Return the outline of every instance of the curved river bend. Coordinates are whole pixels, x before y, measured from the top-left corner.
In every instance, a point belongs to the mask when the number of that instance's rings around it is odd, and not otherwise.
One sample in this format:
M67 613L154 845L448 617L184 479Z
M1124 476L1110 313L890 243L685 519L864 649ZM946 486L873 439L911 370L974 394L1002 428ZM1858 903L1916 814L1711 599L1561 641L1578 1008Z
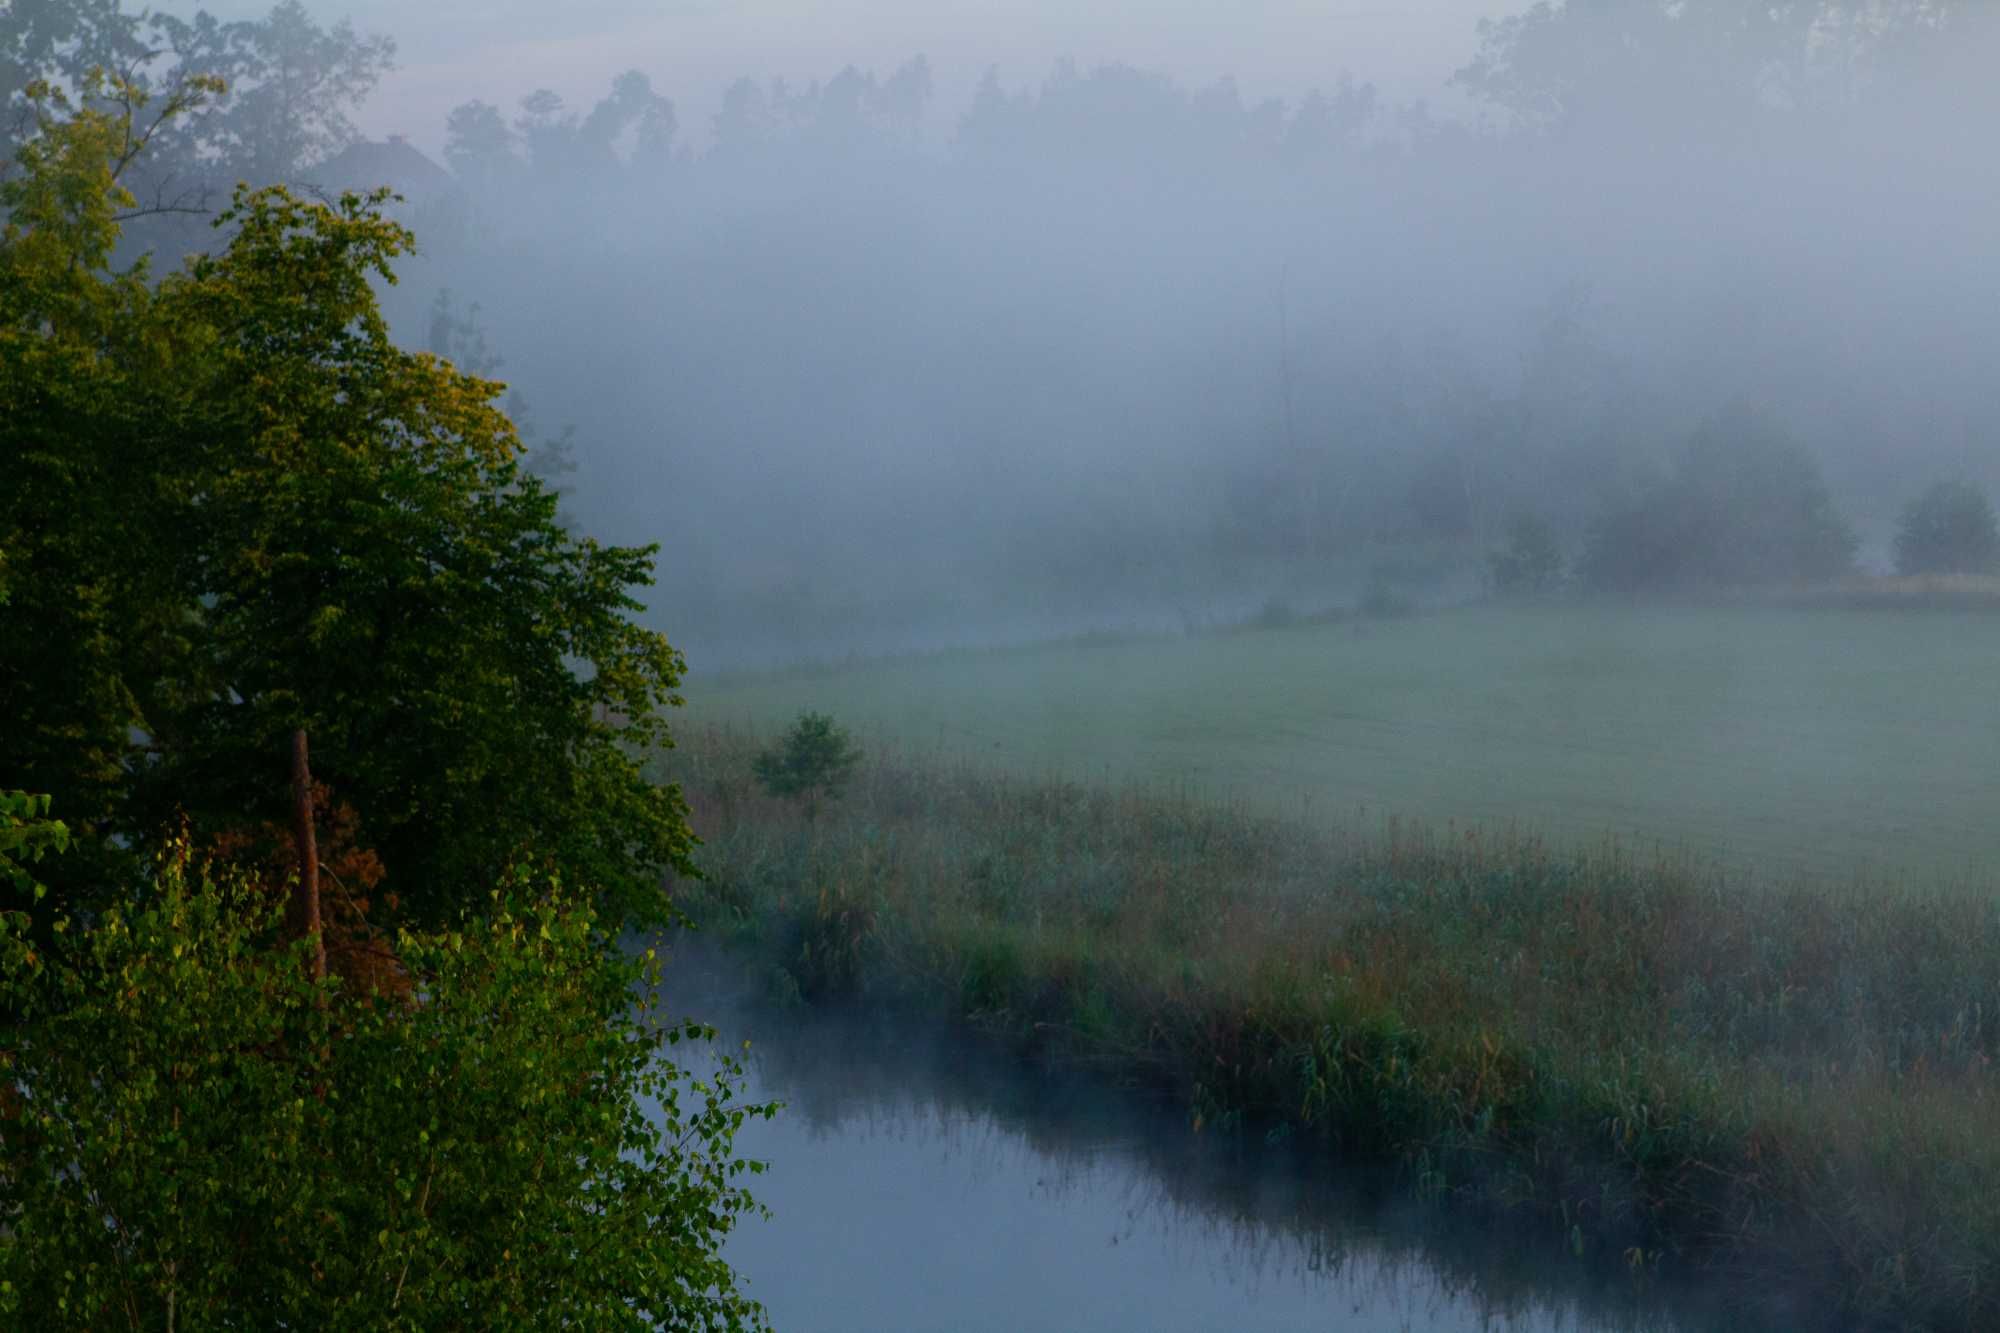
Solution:
M1453 1225L1411 1200L1407 1184L1310 1165L1285 1147L1190 1132L1185 1118L1080 1076L1039 1073L938 1028L916 1033L883 1020L763 1007L730 959L683 941L667 974L674 1008L716 1024L730 1047L752 1042L750 1096L786 1103L776 1122L746 1125L737 1148L772 1165L750 1183L774 1218L746 1220L725 1251L781 1333L944 1333L948 1330L1339 1330L1368 1333L1426 1330L1531 1333L1591 1330L1694 1330L1713 1326L1642 1283L1573 1261L1545 1234L1501 1234Z

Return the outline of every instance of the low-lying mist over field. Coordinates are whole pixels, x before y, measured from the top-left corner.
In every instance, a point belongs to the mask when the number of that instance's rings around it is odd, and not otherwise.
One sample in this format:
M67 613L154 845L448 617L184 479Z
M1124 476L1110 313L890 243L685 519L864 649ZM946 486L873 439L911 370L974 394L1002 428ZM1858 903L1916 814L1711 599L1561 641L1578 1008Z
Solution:
M1419 605L1475 595L1510 518L1534 514L1574 559L1599 516L1652 486L1705 423L1781 441L1819 468L1864 569L1886 570L1898 510L1937 477L2000 480L1991 355L2000 342L2000 172L1983 133L1999 117L2000 14L1974 3L1577 3L1512 12L1460 15L1451 47L1363 37L1366 14L1131 12L1129 58L1096 26L967 10L942 74L919 43L952 20L855 5L858 27L745 5L635 21L622 7L554 9L500 9L442 66L435 20L423 21L414 62L353 114L399 127L449 172L414 164L408 144L291 163L293 176L327 185L398 184L422 242L391 302L405 337L425 339L446 290L546 436L573 426L573 514L606 539L661 542L662 584L652 615L705 668L1124 627L1179 629L1244 618L1275 599L1309 613L1387 585ZM770 37L769 48L717 45L740 69L691 68L695 39L727 29ZM977 78L964 34L1013 30ZM1245 52L1240 81L1215 68L1216 51ZM362 30L398 26L380 7L357 11ZM607 32L632 73L608 76ZM457 109L418 125L445 88ZM1255 61L1244 28L1275 34ZM1448 6L1414 10L1435 32Z

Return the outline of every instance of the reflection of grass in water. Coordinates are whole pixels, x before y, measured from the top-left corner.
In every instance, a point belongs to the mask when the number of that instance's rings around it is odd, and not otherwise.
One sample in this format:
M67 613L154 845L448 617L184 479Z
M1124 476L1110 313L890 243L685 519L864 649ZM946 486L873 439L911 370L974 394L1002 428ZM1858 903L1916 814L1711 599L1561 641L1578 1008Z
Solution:
M1989 666L2000 659L2000 614L1748 608L1626 610L1558 607L1474 611L1183 640L1109 641L887 662L791 676L694 684L691 709L696 718L775 727L806 707L829 709L873 745L889 739L1037 777L1136 780L1243 802L1268 813L1346 818L1362 808L1500 826L1516 820L1564 843L1639 838L1729 861L1756 874L1972 876L2000 855L2000 828L1989 795L2000 783L2000 700Z
M960 1030L839 1004L809 1011L755 1004L725 1026L774 1034L757 1042L755 1061L768 1092L784 1097L787 1117L829 1148L855 1136L934 1145L976 1167L973 1174L1025 1181L1037 1196L1058 1200L1114 1199L1121 1243L1145 1234L1251 1295L1274 1284L1295 1283L1335 1310L1342 1299L1393 1309L1453 1307L1478 1312L1491 1327L1689 1328L1668 1320L1661 1294L1621 1271L1579 1264L1546 1234L1493 1229L1408 1197L1388 1173L1328 1168L1323 1158L1292 1145L1188 1134L1185 1115L1065 1067L1025 1066L994 1048L968 1047Z
M693 732L672 759L695 804L710 882L687 889L689 907L757 951L807 997L862 991L930 1003L1015 1040L1173 1097L1202 1125L1292 1125L1303 1142L1404 1164L1419 1189L1527 1209L1582 1247L1681 1272L1718 1267L1752 1296L1805 1292L1833 1300L1841 1322L1910 1320L1941 1328L2000 1327L2000 1144L1990 1132L2000 1031L2000 907L1988 896L1745 887L1687 862L1634 860L1615 849L1559 854L1525 837L1398 828L1360 838L1109 788L988 777L966 768L878 760L816 828L743 788L748 738Z

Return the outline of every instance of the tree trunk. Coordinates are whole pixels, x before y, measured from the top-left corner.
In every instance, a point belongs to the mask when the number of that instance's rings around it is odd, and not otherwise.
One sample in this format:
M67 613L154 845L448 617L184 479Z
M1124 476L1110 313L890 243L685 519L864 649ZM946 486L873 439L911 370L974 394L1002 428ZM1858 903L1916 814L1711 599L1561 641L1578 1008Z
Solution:
M311 778L308 763L307 734L303 728L293 732L291 770L294 811L294 836L299 866L298 880L293 907L294 925L312 944L311 974L315 983L325 979L327 967L320 906L319 877Z

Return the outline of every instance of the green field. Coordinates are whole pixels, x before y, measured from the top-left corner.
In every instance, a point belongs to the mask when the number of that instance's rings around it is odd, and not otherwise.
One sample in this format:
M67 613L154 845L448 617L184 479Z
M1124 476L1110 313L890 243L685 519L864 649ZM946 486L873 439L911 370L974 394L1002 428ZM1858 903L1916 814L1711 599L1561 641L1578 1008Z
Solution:
M1200 638L1096 642L874 662L835 670L689 682L690 721L767 727L806 707L832 711L875 745L968 758L1024 774L1151 783L1312 819L1377 821L1388 817L1514 825L1572 844L1614 838L1632 847L1690 853L1777 877L1978 882L2000 865L2000 615L1904 611L1721 609L1550 609L1481 610Z

